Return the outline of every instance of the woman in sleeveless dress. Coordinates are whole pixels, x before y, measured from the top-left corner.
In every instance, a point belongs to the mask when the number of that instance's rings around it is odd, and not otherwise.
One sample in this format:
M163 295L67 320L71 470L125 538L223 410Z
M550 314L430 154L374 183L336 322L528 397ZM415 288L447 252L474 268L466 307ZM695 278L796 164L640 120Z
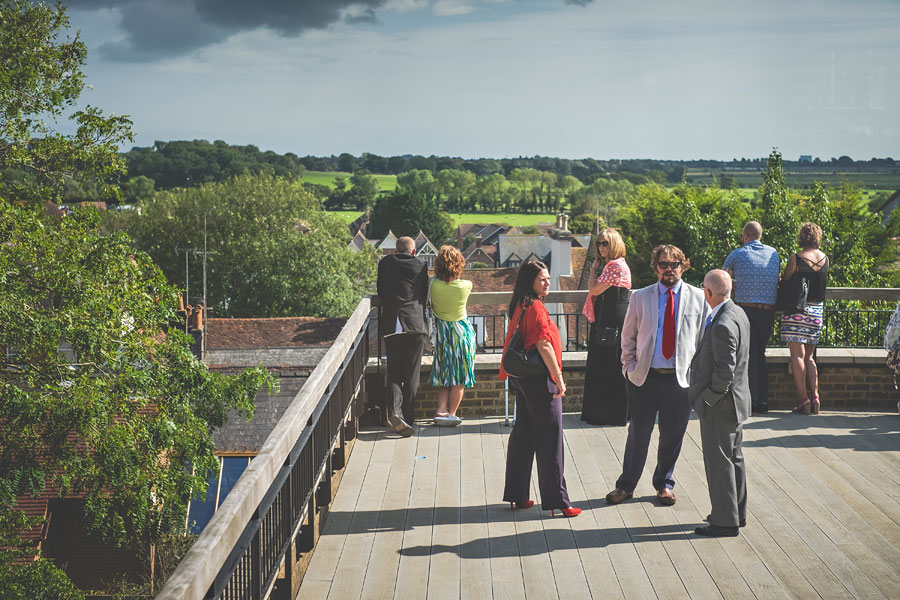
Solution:
M609 228L599 233L595 241L597 256L590 269L590 284L589 293L582 312L591 322L585 373L582 420L593 425L625 425L627 418L627 405L624 379L621 362L621 331L630 298L631 280L630 270L625 260L625 246L619 231ZM603 267L599 278L596 274L602 263Z
M475 332L467 318L466 304L473 285L471 281L460 279L466 261L454 246L444 245L440 249L435 261L435 277L430 285L429 296L433 312L436 337L430 384L438 390L438 403L433 422L440 426L453 426L461 424L461 419L456 414L463 397L464 390L475 385L474 363L476 347Z
M823 230L815 223L807 222L802 225L797 237L797 242L801 250L789 258L781 279L785 281L793 277L801 277L807 280L808 287L807 298L802 312L791 314L783 314L781 320L781 340L788 343L792 373L799 400L792 411L804 414L818 414L820 407L817 366L814 359L814 353L823 324L823 310L827 276L829 268L829 258L819 249Z

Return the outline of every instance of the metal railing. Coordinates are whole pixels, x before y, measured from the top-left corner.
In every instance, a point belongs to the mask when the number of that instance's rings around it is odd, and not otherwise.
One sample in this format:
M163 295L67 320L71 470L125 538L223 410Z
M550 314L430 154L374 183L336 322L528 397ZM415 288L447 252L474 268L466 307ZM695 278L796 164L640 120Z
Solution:
M369 355L367 330L370 319L370 301L363 298L324 358L304 384L257 454L156 598L167 600L198 600L209 598L258 600L269 596L281 568L290 569L285 559L295 541L297 553L309 552L313 546L316 509L331 502L331 473L345 465L344 442L356 434L354 423L365 401L364 372Z

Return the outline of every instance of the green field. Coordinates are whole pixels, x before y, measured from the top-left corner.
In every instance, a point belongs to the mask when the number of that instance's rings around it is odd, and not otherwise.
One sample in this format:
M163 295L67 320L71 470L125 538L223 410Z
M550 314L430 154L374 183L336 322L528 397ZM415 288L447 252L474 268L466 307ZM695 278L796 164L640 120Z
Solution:
M785 183L789 188L800 189L811 189L814 182L825 183L833 187L842 187L845 183L854 184L860 184L865 191L894 190L900 189L900 173L859 173L824 170L795 172L785 171ZM690 170L686 173L687 183L702 184L711 184L714 179L720 182L723 176L733 176L741 188L758 188L762 182L762 172L756 171L729 171L719 169L706 171Z
M349 186L349 180L352 174L345 172L331 172L305 171L300 181L321 185L325 185L334 188L335 180L339 177L346 179ZM391 191L395 189L397 185L395 175L387 175L375 174L374 176L381 191Z
M556 218L554 214L528 214L506 213L448 213L453 220L455 225L471 223L490 224L494 223L520 227L536 224L540 222L553 223ZM329 213L340 218L349 224L361 215L361 211L329 211Z

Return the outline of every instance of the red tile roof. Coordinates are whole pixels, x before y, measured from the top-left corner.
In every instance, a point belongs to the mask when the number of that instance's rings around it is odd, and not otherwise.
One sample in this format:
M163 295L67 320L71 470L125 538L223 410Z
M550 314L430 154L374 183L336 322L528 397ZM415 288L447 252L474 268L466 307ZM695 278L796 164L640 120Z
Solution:
M289 348L330 346L337 337L347 320L341 318L294 317L282 318L211 319L206 320L206 348L212 350L270 348Z

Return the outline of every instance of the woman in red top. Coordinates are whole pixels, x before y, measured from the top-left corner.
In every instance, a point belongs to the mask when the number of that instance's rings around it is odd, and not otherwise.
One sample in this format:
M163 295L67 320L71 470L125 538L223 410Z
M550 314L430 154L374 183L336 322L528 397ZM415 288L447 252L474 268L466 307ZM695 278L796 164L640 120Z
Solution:
M558 329L540 299L548 294L550 286L550 275L545 265L538 261L528 261L519 268L509 312L512 316L506 336L504 354L517 327L526 350L537 348L549 372L549 377L528 379L509 377L509 386L516 396L516 420L509 438L505 480L504 501L509 501L512 508L528 508L534 505L529 495L532 460L536 457L542 508L555 516L555 509L560 509L565 517L580 515L581 509L572 507L569 501L563 471L563 440L561 399L566 390L561 368L561 343ZM504 380L509 376L501 366L499 377Z

